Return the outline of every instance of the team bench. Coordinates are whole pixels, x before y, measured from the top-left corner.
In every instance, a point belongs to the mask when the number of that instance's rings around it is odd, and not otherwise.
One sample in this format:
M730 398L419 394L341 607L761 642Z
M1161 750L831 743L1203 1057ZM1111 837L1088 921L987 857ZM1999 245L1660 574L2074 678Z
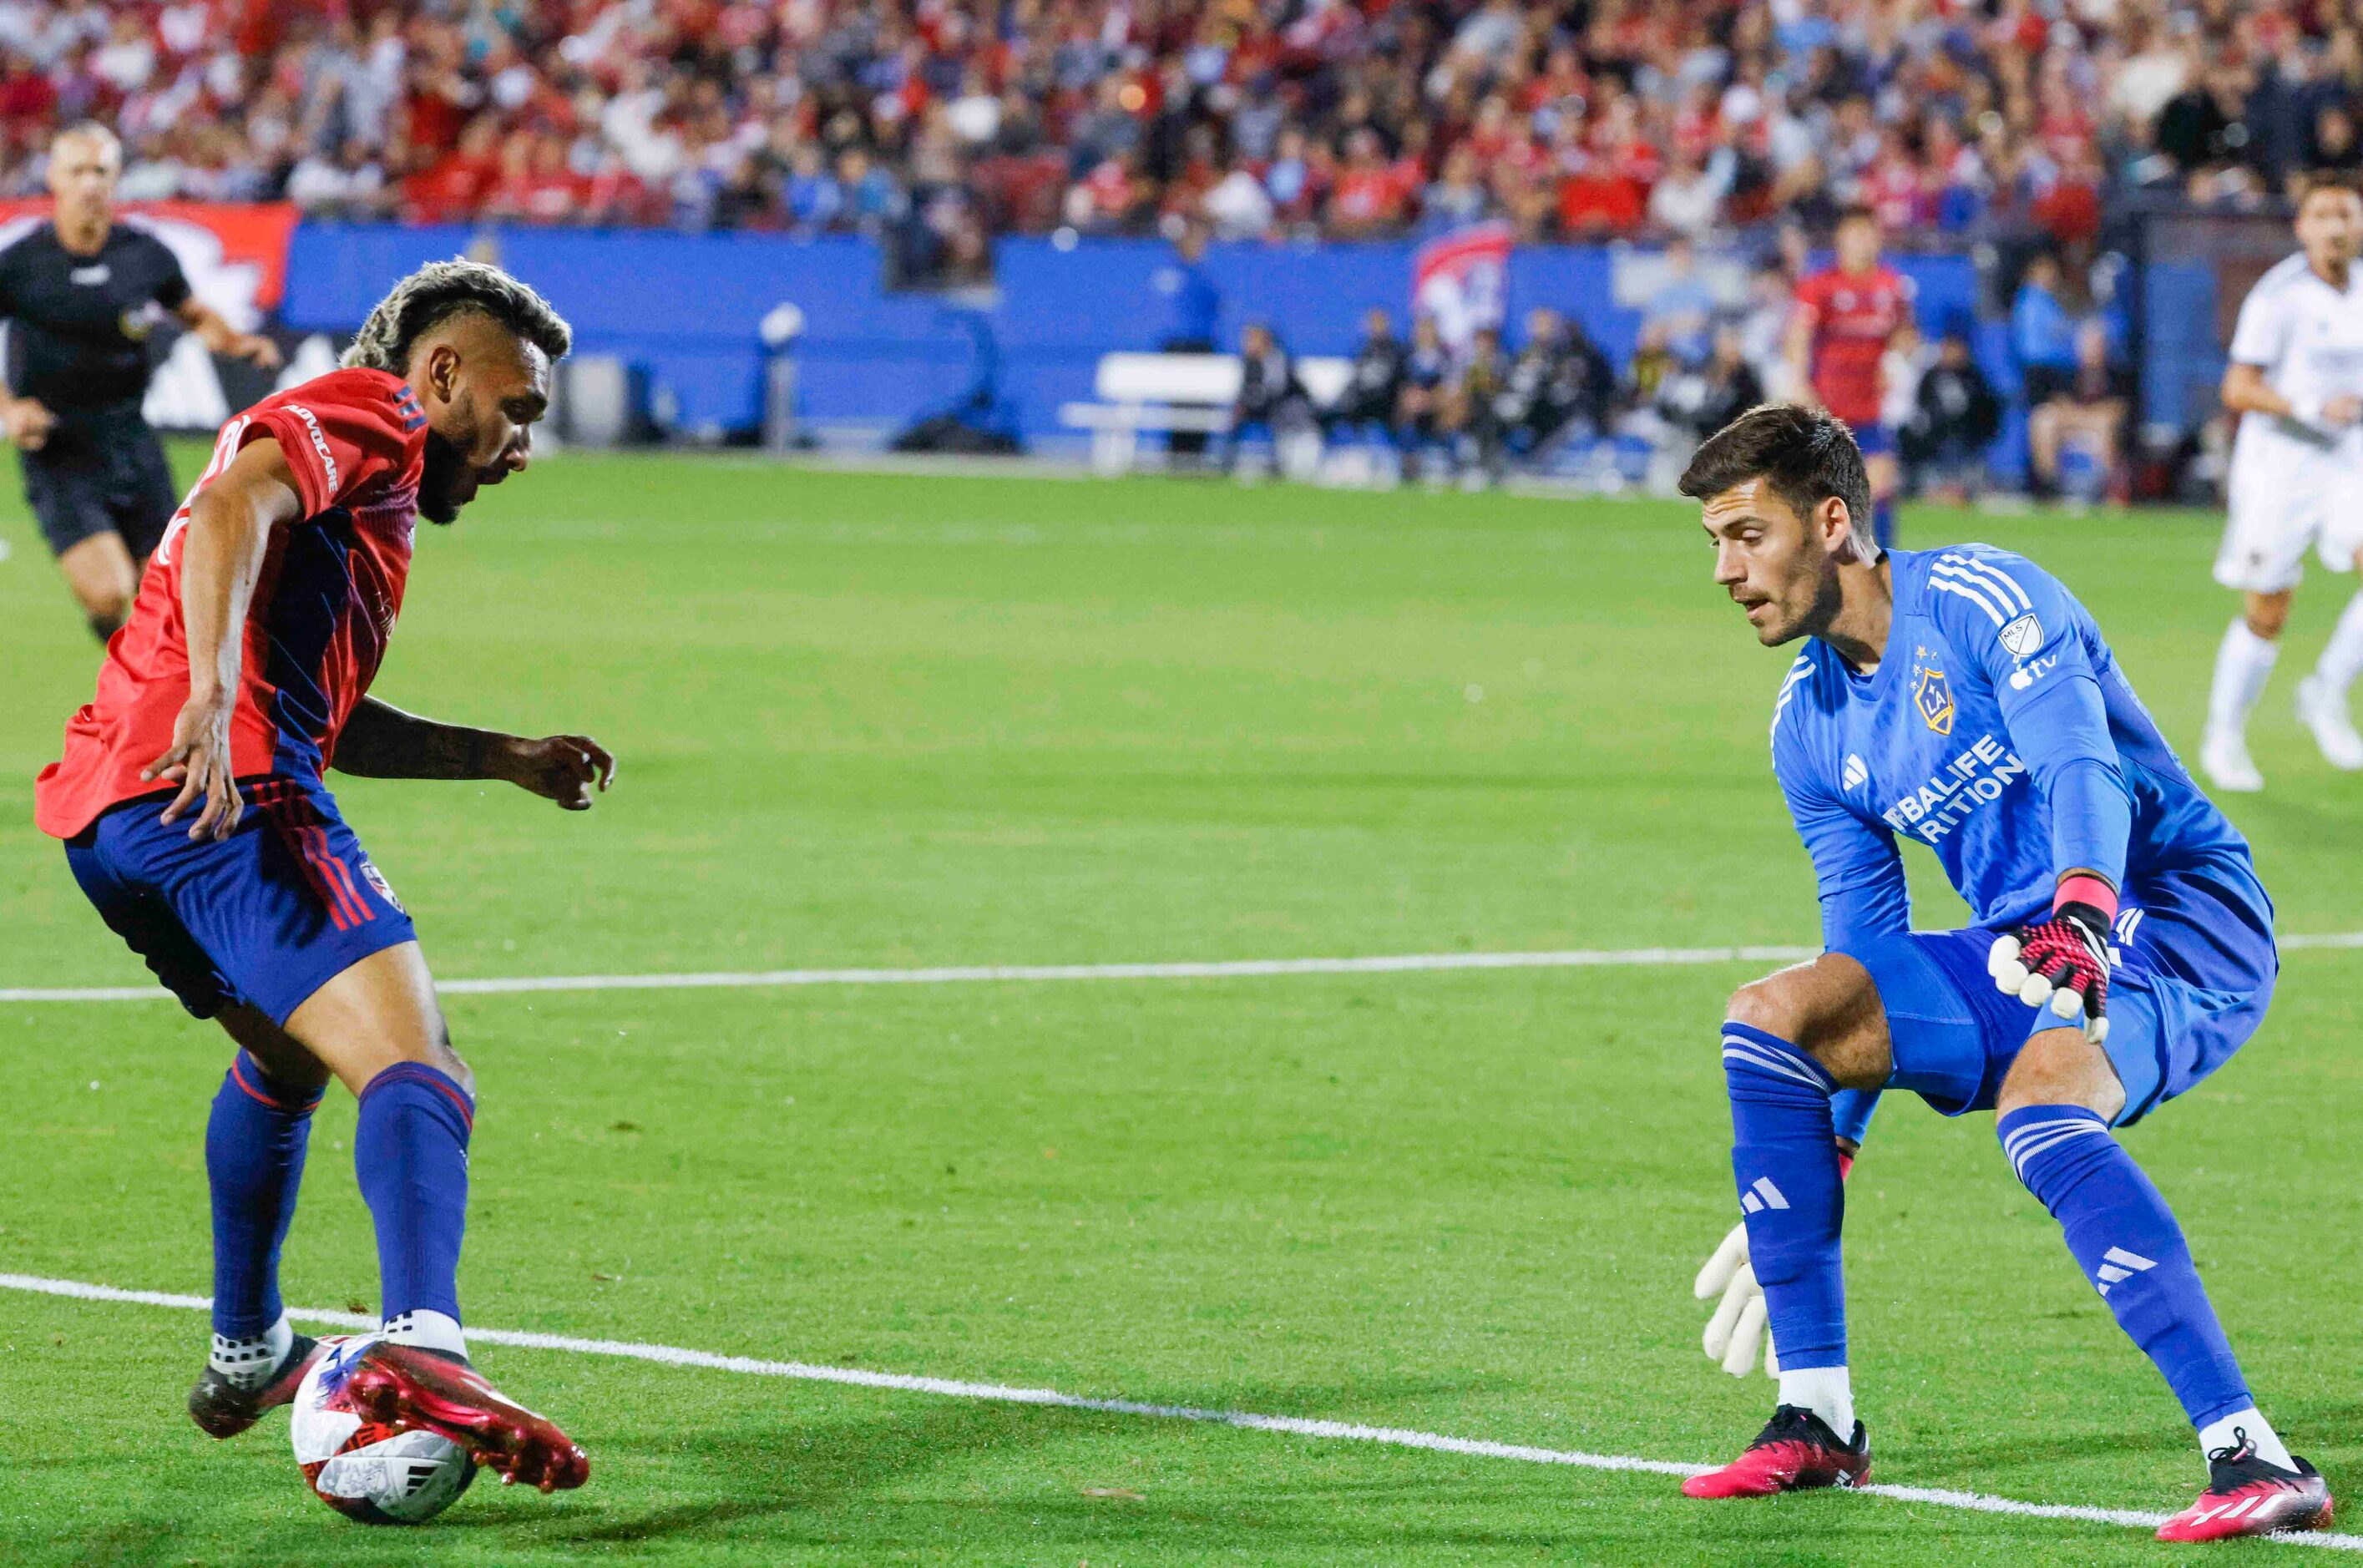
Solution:
M1064 403L1058 413L1063 426L1092 432L1092 463L1101 473L1127 472L1137 461L1141 432L1219 434L1228 430L1242 379L1241 361L1237 355L1204 353L1114 352L1102 357L1095 371L1095 403ZM1344 358L1305 357L1294 360L1295 375L1317 410L1333 406L1348 387L1352 361Z

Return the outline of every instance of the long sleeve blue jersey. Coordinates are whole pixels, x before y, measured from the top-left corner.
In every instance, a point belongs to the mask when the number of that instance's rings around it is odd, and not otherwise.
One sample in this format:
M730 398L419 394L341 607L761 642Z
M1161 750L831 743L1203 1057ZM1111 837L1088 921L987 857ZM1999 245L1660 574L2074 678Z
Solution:
M1897 839L1917 839L1932 848L1979 927L2014 926L2050 907L2058 875L2080 866L2108 875L2135 905L2152 878L2230 852L2246 857L2245 840L2191 779L2122 673L2091 615L2054 578L2021 556L1976 544L1891 554L1894 612L1885 655L1874 673L1859 675L1826 643L1813 639L1792 664L1776 701L1771 739L1775 771L1816 871L1825 944L1908 929L1909 906Z

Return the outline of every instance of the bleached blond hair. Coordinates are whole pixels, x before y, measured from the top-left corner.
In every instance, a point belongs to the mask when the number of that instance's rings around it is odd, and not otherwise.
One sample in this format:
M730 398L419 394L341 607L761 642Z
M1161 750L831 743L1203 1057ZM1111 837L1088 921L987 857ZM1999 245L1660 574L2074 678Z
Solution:
M421 338L447 321L471 313L483 316L539 349L554 362L571 350L571 328L536 290L492 264L458 258L427 263L397 283L372 311L341 358L343 366L406 374L412 349Z

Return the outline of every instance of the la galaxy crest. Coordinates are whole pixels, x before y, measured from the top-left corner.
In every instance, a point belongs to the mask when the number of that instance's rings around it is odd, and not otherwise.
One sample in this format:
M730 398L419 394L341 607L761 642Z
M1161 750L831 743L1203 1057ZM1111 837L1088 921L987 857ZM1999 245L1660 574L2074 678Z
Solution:
M1945 674L1941 670L1924 667L1917 671L1913 695L1915 709L1930 729L1939 735L1949 735L1955 720L1955 703Z

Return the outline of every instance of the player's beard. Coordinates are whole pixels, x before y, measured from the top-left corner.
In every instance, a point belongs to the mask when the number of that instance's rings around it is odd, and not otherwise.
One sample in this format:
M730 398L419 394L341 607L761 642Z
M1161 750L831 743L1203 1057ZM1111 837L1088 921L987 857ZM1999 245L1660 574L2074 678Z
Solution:
M429 428L426 433L418 493L418 512L435 524L448 526L455 522L463 503L460 491L470 468L464 450Z
M1777 639L1766 639L1767 646L1779 646L1806 637L1821 636L1827 631L1844 607L1844 595L1842 580L1835 561L1825 551L1814 562L1814 576L1812 602L1801 617Z

